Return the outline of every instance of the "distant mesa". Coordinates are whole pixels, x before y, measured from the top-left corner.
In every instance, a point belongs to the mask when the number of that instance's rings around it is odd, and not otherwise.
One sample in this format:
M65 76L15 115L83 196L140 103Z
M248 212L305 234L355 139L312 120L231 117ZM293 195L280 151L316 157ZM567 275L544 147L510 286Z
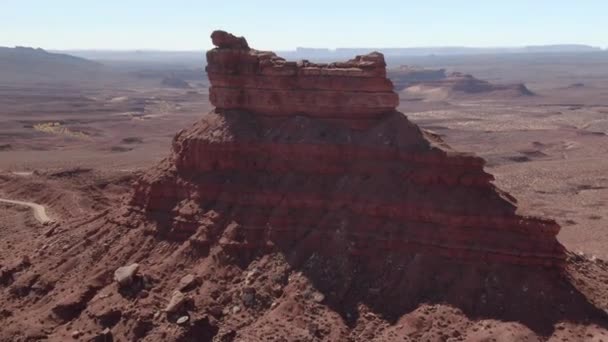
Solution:
M164 87L182 89L187 89L191 88L190 84L184 80L180 78L174 76L170 76L162 79L161 84Z
M534 96L535 94L526 87L524 83L506 84L497 84L478 79L471 75L458 72L446 73L445 69L418 69L406 67L401 67L400 69L389 72L389 76L394 80L396 91L400 91L401 95L406 98L411 96L424 98L430 100L443 100L464 98L469 99L473 98L484 99L506 99L510 98Z
M445 69L440 69L420 68L408 66L402 66L397 69L388 70L388 76L392 81L394 85L395 91L400 91L410 86L424 82L429 82L442 80L448 77Z

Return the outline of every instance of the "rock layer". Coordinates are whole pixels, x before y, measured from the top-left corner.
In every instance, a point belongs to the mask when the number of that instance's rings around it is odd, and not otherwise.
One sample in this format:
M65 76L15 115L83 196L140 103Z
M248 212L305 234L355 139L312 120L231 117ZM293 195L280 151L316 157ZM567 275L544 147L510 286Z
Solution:
M363 119L376 118L386 112L394 109L398 104L398 96L393 90L393 85L386 77L385 63L383 55L376 52L354 58L346 62L323 64L311 63L305 60L297 62L287 61L273 53L251 49L243 38L238 38L221 31L215 31L212 37L213 43L218 47L207 52L207 73L212 85L210 89L210 101L219 109L241 109L268 116L287 116L296 114L322 118L334 118Z
M555 239L560 227L553 221L519 215L513 198L492 185L493 177L483 170L484 161L478 157L453 151L438 138L420 129L395 109L397 101L385 73L383 57L377 53L359 57L344 64L315 65L286 62L274 54L248 49L245 40L225 33L214 33L214 42L221 47L208 52L211 101L219 108L206 115L194 126L177 134L173 143L173 154L136 184L131 210L136 215L142 214L157 221L156 232L172 239L189 239L202 252L217 244L232 253L262 253L273 250L295 253L305 258L318 253L330 256L337 251L351 255L374 256L382 253L415 255L420 253L478 262L503 262L537 266L562 266L565 250ZM367 127L354 129L349 123L364 118L370 123Z

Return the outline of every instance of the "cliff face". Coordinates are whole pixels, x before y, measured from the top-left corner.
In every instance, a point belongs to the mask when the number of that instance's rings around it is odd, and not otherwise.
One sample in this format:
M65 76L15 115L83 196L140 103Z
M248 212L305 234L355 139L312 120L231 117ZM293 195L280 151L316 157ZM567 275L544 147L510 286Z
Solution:
M210 99L218 107L192 127L179 133L174 139L172 156L138 182L132 202L134 211L158 220L157 232L171 239L191 239L202 251L216 245L235 253L257 253L274 250L296 252L301 255L343 253L347 255L412 254L420 253L474 261L502 262L529 265L560 266L565 258L564 249L555 239L559 228L555 221L521 216L516 212L515 200L492 184L492 177L483 170L484 161L477 157L452 151L436 137L424 132L395 110L398 100L385 73L383 55L375 53L346 62L323 65L287 62L274 54L250 49L246 41L223 32L215 32L212 38L218 48L208 51L208 71L211 84Z
M297 114L321 118L333 118L364 119L377 118L382 114L395 108L399 103L398 95L394 92L392 83L386 77L384 56L379 53L373 53L355 58L346 62L326 64L316 64L305 61L293 62L287 61L273 53L250 49L244 38L239 38L215 31L213 40L218 47L207 52L207 73L211 83L210 96L211 103L219 109L240 109L269 116L288 116Z

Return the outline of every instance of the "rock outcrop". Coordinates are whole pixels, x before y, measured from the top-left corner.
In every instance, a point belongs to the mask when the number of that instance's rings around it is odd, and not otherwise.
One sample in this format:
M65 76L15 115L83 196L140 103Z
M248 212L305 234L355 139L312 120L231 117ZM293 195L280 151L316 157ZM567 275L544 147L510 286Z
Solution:
M395 84L405 87L395 89L401 89L401 94L405 96L409 95L420 96L428 95L429 99L439 100L464 98L467 99L475 98L492 99L508 99L522 97L534 96L535 94L522 83L503 84L490 82L476 78L472 75L456 72L444 74L444 77L416 81L406 84L406 81L409 77L407 72L393 72L392 77L398 80Z
M398 95L393 91L393 85L386 77L385 63L383 55L376 52L361 56L343 63L319 64L311 63L305 60L297 62L287 61L273 53L251 49L244 38L237 38L221 31L215 31L212 37L213 42L218 47L207 52L207 73L211 83L210 94L211 103L220 110L231 109L240 109L266 116L282 116L303 115L316 118L351 119L376 119L386 112L394 109L399 103Z
M513 95L524 96L530 96L534 95L523 83L509 84L495 84L482 80L476 78L471 75L456 72L450 74L446 79L435 82L437 83L430 82L429 85L447 86L454 91L470 94L494 92L499 91L512 91Z
M346 62L321 65L288 62L272 53L249 49L244 39L216 31L213 41L219 47L207 52L209 76L212 84L210 98L217 107L192 127L177 134L174 140L172 156L138 182L132 202L133 210L158 220L157 232L171 239L189 239L203 251L218 244L227 251L254 253L272 250L295 251L306 256L316 253L331 254L338 250L350 255L407 254L430 254L471 261L503 262L529 265L560 266L565 258L564 249L555 239L560 227L553 221L519 215L514 199L494 186L492 176L483 170L484 161L476 156L452 151L438 138L420 129L395 109L397 100L390 81L386 79L383 56L375 53ZM349 124L362 119L369 123L365 128Z

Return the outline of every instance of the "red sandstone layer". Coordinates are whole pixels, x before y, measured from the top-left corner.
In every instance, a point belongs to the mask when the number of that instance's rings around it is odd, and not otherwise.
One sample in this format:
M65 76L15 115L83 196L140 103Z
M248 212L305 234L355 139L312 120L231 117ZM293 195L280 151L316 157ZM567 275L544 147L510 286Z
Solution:
M322 118L334 118L365 119L376 118L385 113L394 110L399 101L398 96L393 90L393 85L386 77L385 63L383 55L379 53L370 53L345 62L326 64L315 64L307 61L291 62L284 59L271 52L258 51L249 48L247 43L235 37L230 38L221 33L214 33L214 42L218 47L207 52L207 73L212 85L210 89L210 102L219 109L241 109L268 116L286 116L296 114Z
M493 178L483 170L483 160L477 157L451 151L411 124L403 114L394 111L368 129L356 130L322 120L301 117L266 119L241 111L210 112L195 126L178 134L174 142L174 154L165 168L157 174L141 179L133 203L150 215L167 215L171 238L181 239L197 236L196 241L204 250L217 243L232 251L282 249L298 245L304 253L331 253L334 248L344 248L354 255L375 255L379 253L427 253L465 260L558 266L563 262L564 250L555 237L560 228L554 221L519 216L511 197L496 189L491 182ZM211 212L221 216L220 222L202 223Z

